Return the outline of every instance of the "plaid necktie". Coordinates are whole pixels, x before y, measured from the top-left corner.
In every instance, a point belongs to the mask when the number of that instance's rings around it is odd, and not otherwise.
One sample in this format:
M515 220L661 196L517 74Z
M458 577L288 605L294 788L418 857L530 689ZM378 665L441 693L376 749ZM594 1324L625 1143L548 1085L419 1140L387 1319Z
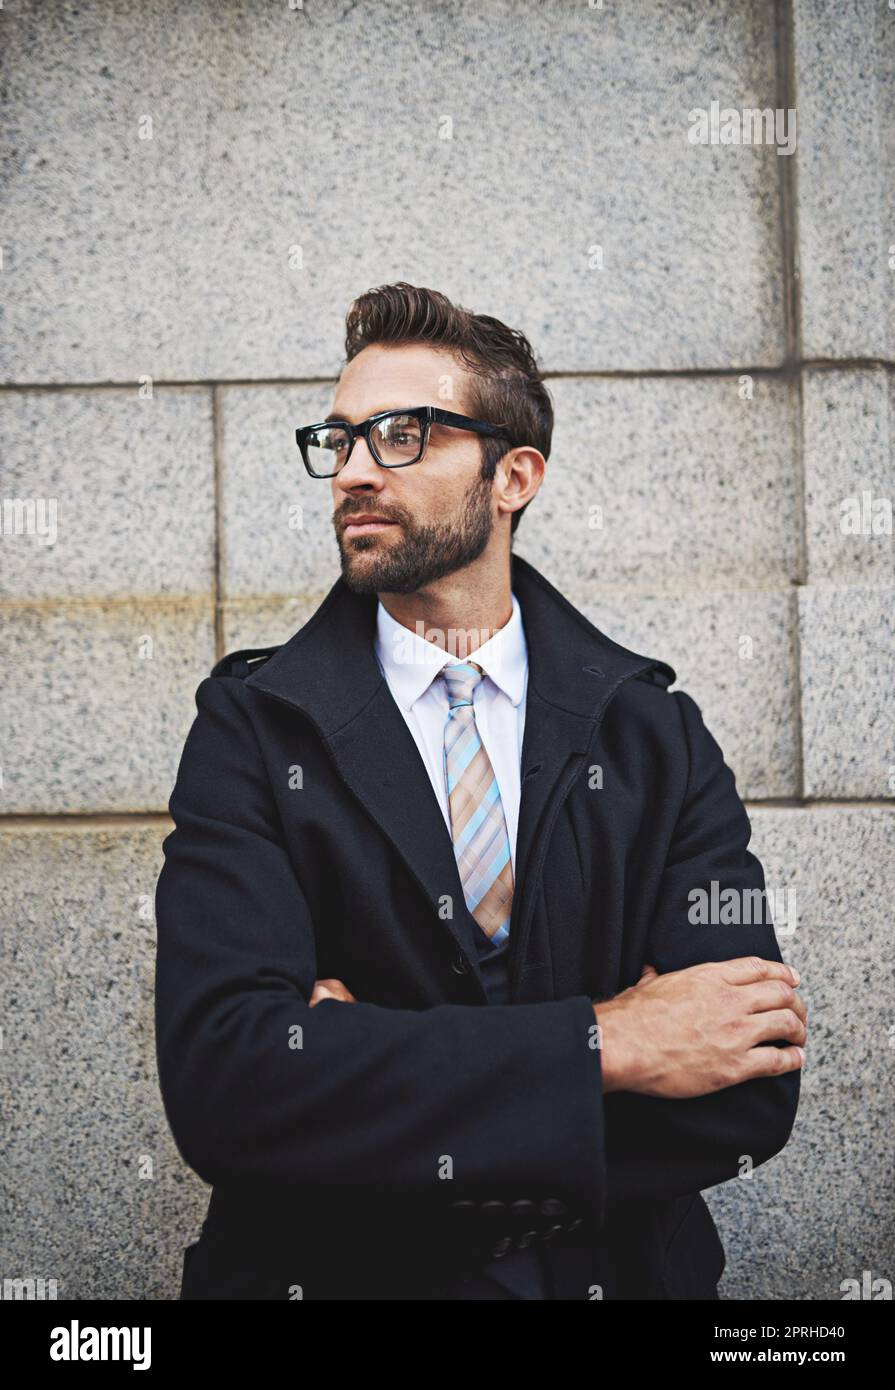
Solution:
M471 661L444 666L441 672L451 702L444 733L444 763L454 847L467 907L485 934L499 944L508 938L513 890L513 876L508 833L496 778L476 725L472 693L484 676L483 669Z

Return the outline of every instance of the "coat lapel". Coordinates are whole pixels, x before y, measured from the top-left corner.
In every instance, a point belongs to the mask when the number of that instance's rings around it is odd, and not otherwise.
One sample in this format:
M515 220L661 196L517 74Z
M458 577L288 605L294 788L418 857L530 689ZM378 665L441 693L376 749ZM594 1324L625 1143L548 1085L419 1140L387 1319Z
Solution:
M465 907L452 841L413 736L380 671L374 651L377 597L354 594L340 577L306 625L246 680L247 684L300 710L313 723L343 782L400 855L473 968L480 986L475 939ZM445 896L463 908L450 918L442 918Z
M584 763L610 700L624 682L648 671L656 682L667 687L676 677L668 664L628 651L604 635L529 563L516 555L512 556L512 584L520 603L527 642L529 669L521 769L521 795L516 854L517 871L511 918L509 962L512 998L519 999L537 887L554 817Z
M249 686L297 709L314 725L342 780L403 859L440 918L444 897L463 905L462 887L449 833L416 744L374 657L377 596L355 594L340 577L309 621L246 680ZM512 554L512 586L520 604L528 649L529 669L521 769L521 796L516 855L516 879L510 931L510 977L518 982L550 821L582 761L610 698L624 681L646 671L663 686L676 679L670 666L623 649L602 634L523 558ZM481 982L472 925L465 907L444 922Z

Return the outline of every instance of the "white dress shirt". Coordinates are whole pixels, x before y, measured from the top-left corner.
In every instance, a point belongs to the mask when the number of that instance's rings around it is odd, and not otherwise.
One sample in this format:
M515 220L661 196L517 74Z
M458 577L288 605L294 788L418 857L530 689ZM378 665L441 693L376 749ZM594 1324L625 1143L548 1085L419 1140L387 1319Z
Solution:
M512 593L512 614L507 623L463 659L477 662L486 673L473 692L473 707L477 728L496 777L507 826L514 876L517 828L520 802L520 771L528 671L527 647L519 602ZM380 601L378 605L375 653L384 676L416 742L450 833L450 810L444 774L444 731L450 707L445 681L435 678L445 664L459 664L460 659L393 619Z

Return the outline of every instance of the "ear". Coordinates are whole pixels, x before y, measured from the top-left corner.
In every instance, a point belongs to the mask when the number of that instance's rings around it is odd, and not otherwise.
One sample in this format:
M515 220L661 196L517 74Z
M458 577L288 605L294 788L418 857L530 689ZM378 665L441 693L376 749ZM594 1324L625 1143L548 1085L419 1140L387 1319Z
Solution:
M505 480L498 491L498 508L511 513L518 510L534 498L543 483L547 461L534 446L521 446L509 451L499 462L496 477L503 475ZM505 499L519 505L507 508L500 506Z

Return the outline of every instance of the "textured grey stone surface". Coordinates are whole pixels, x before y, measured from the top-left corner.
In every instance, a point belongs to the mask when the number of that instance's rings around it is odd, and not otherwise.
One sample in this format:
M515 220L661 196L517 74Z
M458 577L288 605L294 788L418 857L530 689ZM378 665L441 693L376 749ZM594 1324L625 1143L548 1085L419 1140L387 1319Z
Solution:
M118 0L85 0L74 9L21 0L6 31L5 276L14 281L0 379L19 381L130 381L147 371L157 379L210 380L330 375L341 362L341 314L358 292L400 278L441 288L460 302L524 328L553 369L773 365L783 352L778 156L774 147L690 144L691 109L773 107L776 91L773 6L704 0L673 6L651 0L633 6L498 0L474 7L456 0L316 0L299 8L205 1L138 8Z
M294 437L297 426L317 423L331 410L336 382L321 385L274 388L224 388L220 391L222 500L221 587L226 598L288 596L329 587L339 573L339 554L332 521L334 505L330 480L312 479L307 473Z
M326 597L326 590L300 596L293 600L250 601L225 604L222 616L223 620L224 650L229 653L243 648L265 647L284 644L306 623Z
M869 799L891 798L895 790L895 589L864 587L833 588L812 586L799 592L804 788L807 797L865 797Z
M768 884L796 891L793 933L778 933L783 958L799 968L810 1027L799 1109L789 1144L749 1179L738 1179L710 1190L707 1196L729 1255L720 1291L723 1298L840 1299L843 1279L861 1279L864 1269L891 1281L895 1267L895 1176L891 1139L895 1078L891 1064L892 999L895 986L890 908L895 894L895 808L753 809L753 848L763 863Z
M165 812L200 683L221 651L283 643L313 614L339 573L330 484L306 478L293 431L329 410L342 357L343 312L364 289L403 278L528 333L559 409L547 484L519 530L518 547L614 640L672 663L735 772L770 886L797 890L798 927L780 943L802 971L813 1027L793 1140L752 1178L709 1191L727 1248L726 1298L838 1299L843 1279L893 1276L891 1016L895 747L892 537L845 537L838 525L845 496L893 497L893 314L895 198L893 16L885 1L793 0L798 152L688 143L693 108L772 106L786 85L786 4L641 0L634 6L527 0L308 0L300 9L227 0L135 7L113 0L51 6L20 0L1 14L4 329L0 373L0 499L57 498L57 542L2 533L0 866L6 899L0 943L2 1276L56 1278L60 1298L177 1298L183 1249L197 1234L209 1193L178 1157L157 1092L152 1012L153 900L168 821ZM789 258L802 337L802 421L794 375L772 371L785 361ZM865 798L870 804L826 806L822 798ZM740 374L752 372L753 400L743 399ZM152 401L130 383L155 381Z
M214 624L212 603L73 603L48 606L11 604L3 610L4 650L12 655L0 664L0 699L4 712L3 780L0 807L4 813L128 811L165 811L173 785L183 742L195 712L194 690L214 662Z
M548 567L561 587L626 593L729 588L778 587L791 582L798 573L796 402L788 387L775 378L753 376L751 401L740 393L749 388L736 376L693 379L659 378L549 381L555 408L554 440L544 483L520 523L514 548L539 567Z
M798 794L798 747L795 723L798 693L794 647L794 600L789 592L753 592L621 598L576 596L572 599L598 628L623 646L670 663L678 676L674 689L683 689L694 698L735 775L740 796L753 798L786 797Z
M5 392L0 395L0 455L3 459L1 506L4 499L43 499L48 523L55 516L53 532L15 534L3 523L0 595L18 598L128 598L212 595L214 586L214 492L211 390L179 388L154 389L149 399L132 390Z
M802 337L805 357L862 357L895 358L895 278L889 264L895 224L895 44L891 6L855 0L793 0L798 124L797 175Z
M165 1118L157 1081L153 1008L155 956L154 891L162 860L161 843L171 824L161 817L145 823L67 826L6 826L0 833L0 873L4 887L4 929L0 937L0 986L4 1037L0 1100L3 1116L3 1161L0 1165L0 1264L4 1277L56 1279L58 1298L112 1299L177 1298L183 1246L194 1238L204 1217L208 1189L181 1161Z
M834 581L842 584L895 583L895 539L892 528L892 512L895 507L895 374L883 368L857 370L805 370L803 400L806 533L809 583Z

